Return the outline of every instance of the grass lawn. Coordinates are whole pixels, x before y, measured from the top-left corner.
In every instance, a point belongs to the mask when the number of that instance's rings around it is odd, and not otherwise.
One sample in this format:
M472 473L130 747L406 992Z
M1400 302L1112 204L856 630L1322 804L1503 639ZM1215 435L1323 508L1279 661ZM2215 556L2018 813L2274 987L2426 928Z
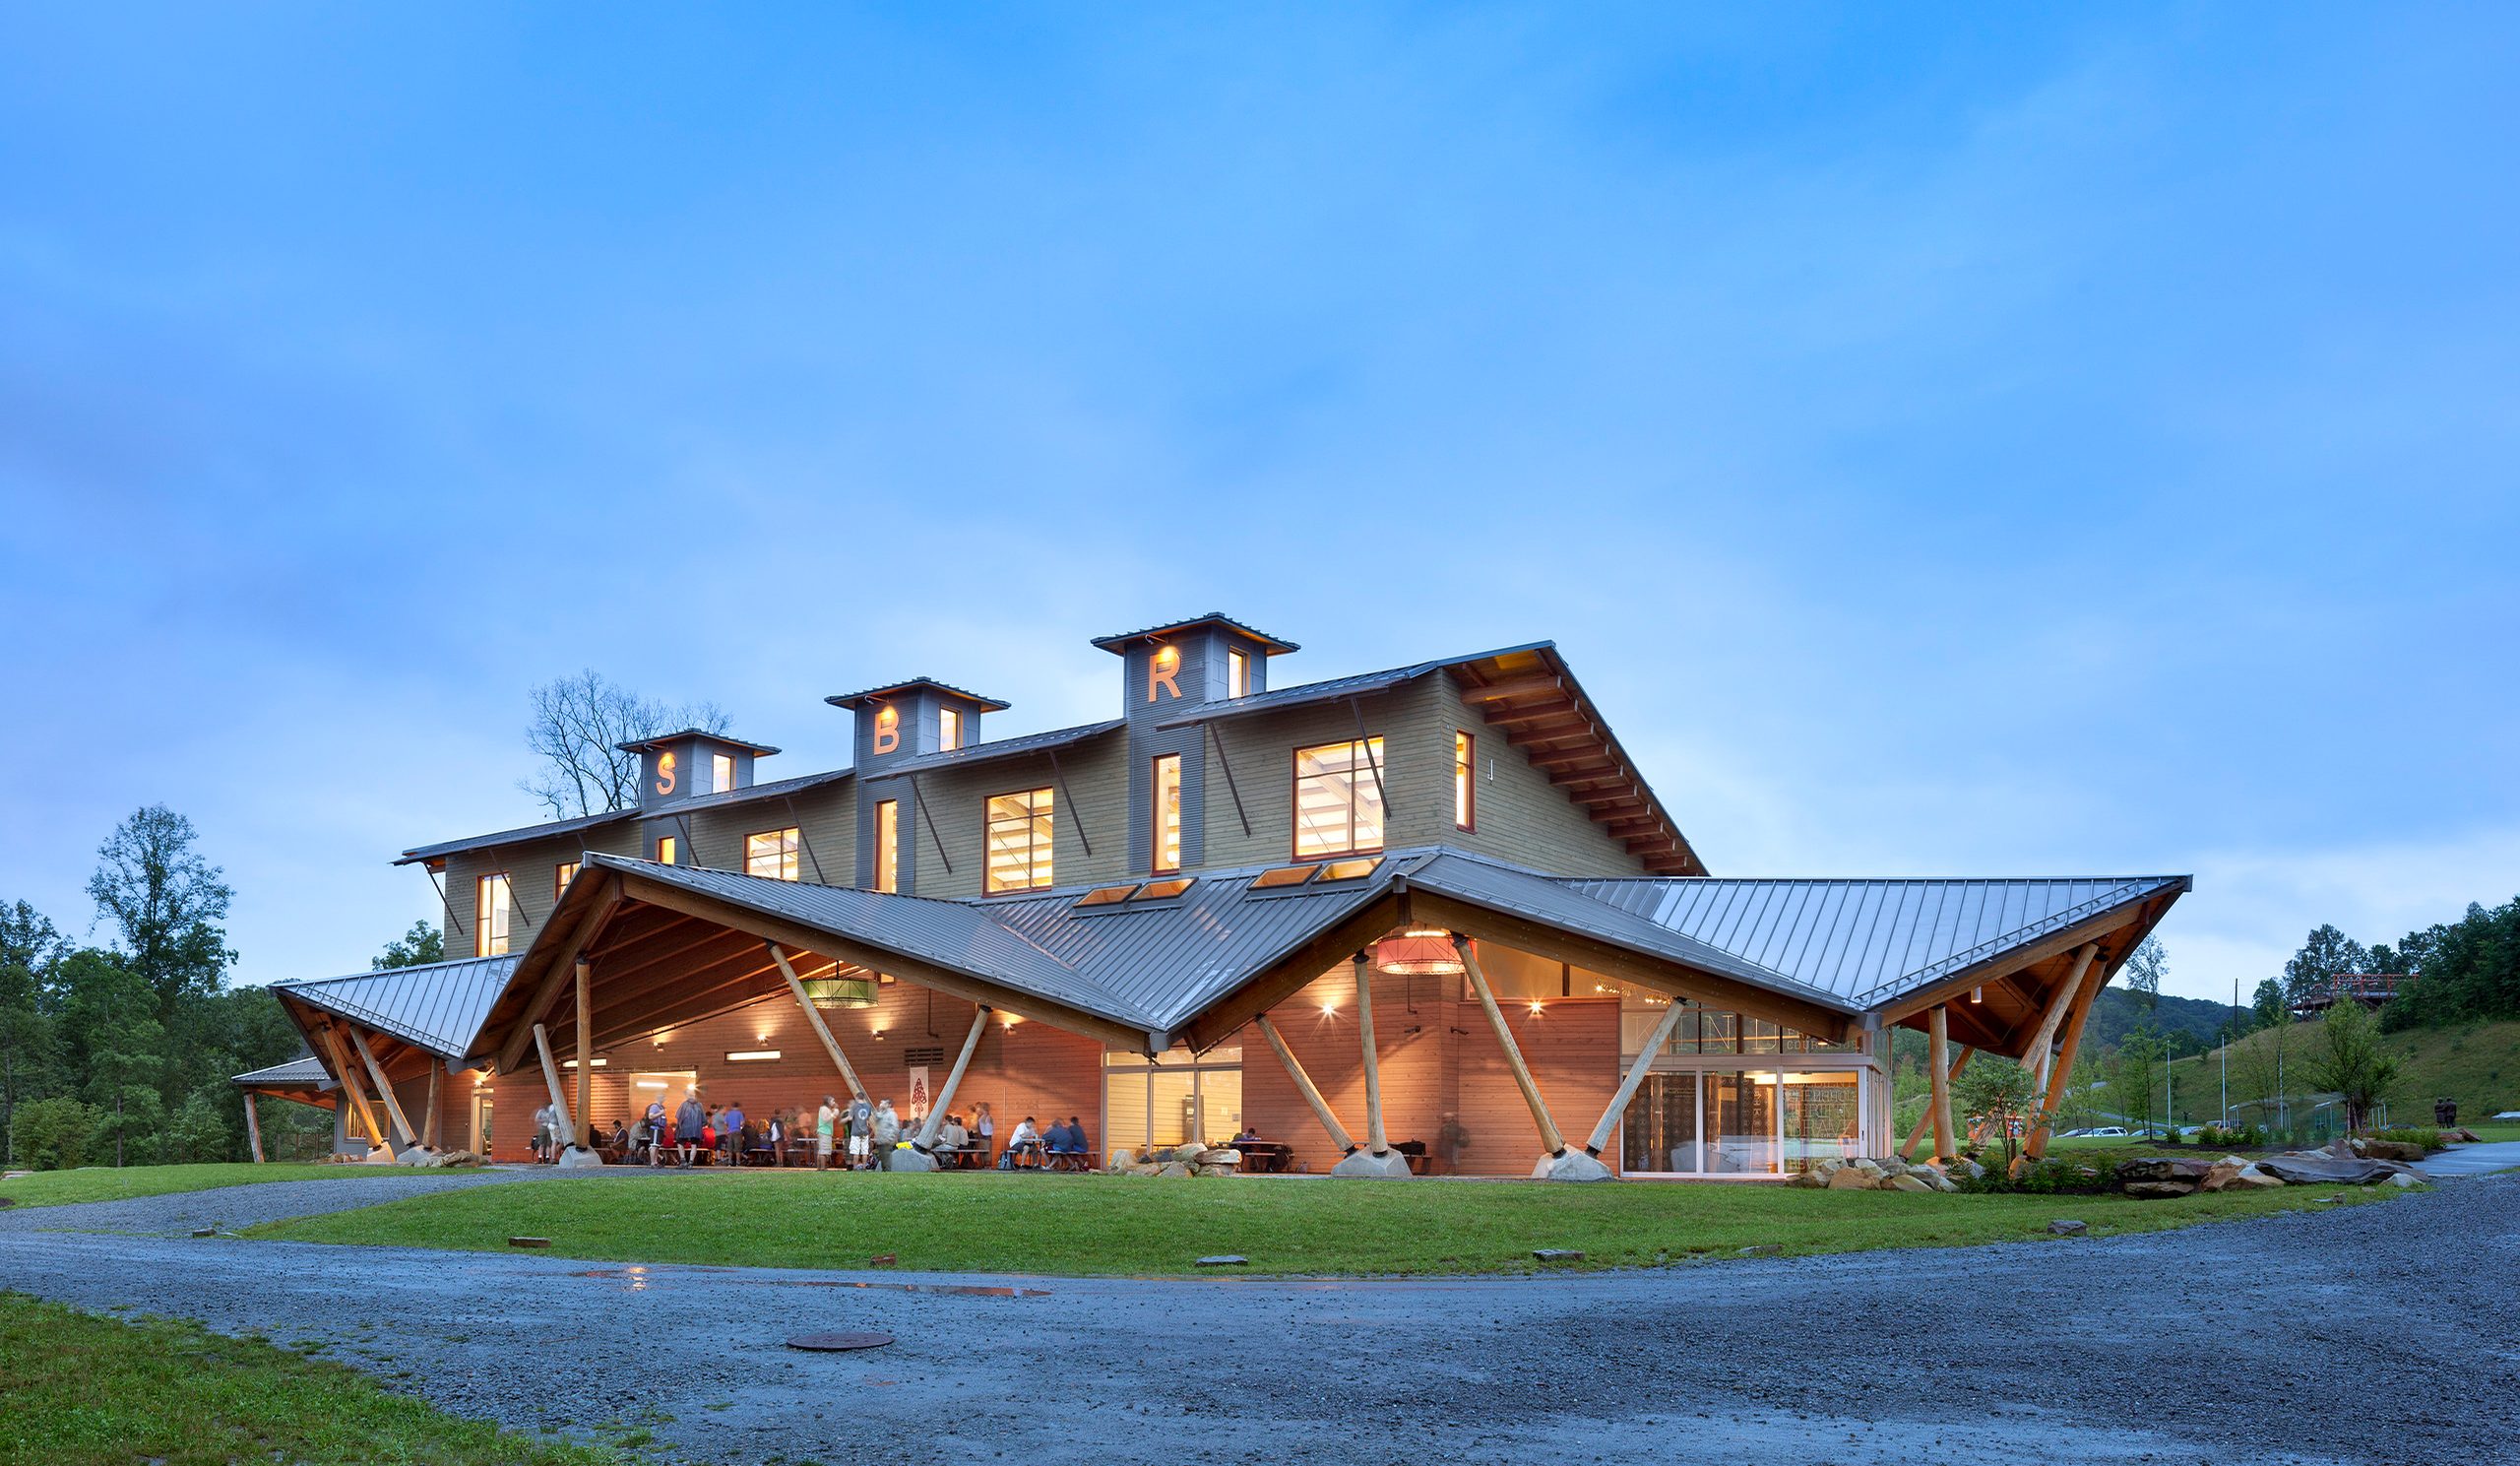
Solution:
M18 1208L119 1199L253 1183L378 1174L380 1169L346 1164L301 1163L244 1164L240 1163L95 1168L38 1173L0 1182L0 1193Z
M2465 1125L2485 1142L2495 1142L2520 1140L2520 1122L2500 1122L2487 1121Z
M15 1294L0 1293L0 1466L131 1466L142 1461L173 1466L225 1466L231 1462L421 1463L436 1466L593 1466L624 1459L613 1450L543 1441L443 1414L422 1403L394 1396L354 1369L286 1352L260 1341L225 1338L187 1323L151 1319L122 1323Z
M474 1188L253 1228L247 1236L313 1242L505 1251L509 1236L548 1237L556 1254L600 1260L851 1268L890 1252L904 1269L1089 1274L1188 1274L1199 1255L1242 1253L1254 1272L1366 1274L1526 1271L1533 1247L1579 1248L1589 1268L1648 1265L1770 1245L1794 1254L2037 1239L2053 1218L2083 1219L2095 1233L2147 1231L2307 1206L2332 1190L2310 1187L2146 1202L2121 1196L1955 1195L1809 1190L1762 1184L1637 1182L1569 1187L1539 1182L1352 1182L1259 1179L1164 1179L1093 1177L755 1173L649 1178L575 1178ZM2379 1199L2376 1192L2348 1189L2349 1205Z

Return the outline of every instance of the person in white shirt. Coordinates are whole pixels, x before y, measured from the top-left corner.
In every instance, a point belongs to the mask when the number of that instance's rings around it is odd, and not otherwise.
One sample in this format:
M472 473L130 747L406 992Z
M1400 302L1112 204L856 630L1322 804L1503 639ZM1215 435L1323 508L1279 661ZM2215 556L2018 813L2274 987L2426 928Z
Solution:
M1029 1156L1034 1164L1039 1164L1040 1147L1039 1132L1033 1116L1027 1115L1010 1134L1005 1154L1000 1158L1000 1169L1011 1170L1016 1168L1022 1158Z

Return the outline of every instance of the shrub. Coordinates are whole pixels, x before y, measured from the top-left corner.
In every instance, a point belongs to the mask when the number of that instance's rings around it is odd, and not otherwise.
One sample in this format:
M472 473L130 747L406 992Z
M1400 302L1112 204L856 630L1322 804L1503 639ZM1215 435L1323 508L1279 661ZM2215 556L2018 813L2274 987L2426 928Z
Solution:
M2222 1126L2209 1124L2200 1128L2196 1144L2206 1148L2229 1150L2264 1149L2272 1147L2273 1137L2268 1128L2262 1125Z
M18 1107L15 1114L14 1146L19 1162L35 1170L75 1169L83 1163L86 1140L97 1128L100 1118L95 1109L69 1098L52 1098Z
M2377 1138L2386 1141L2418 1146L2428 1153L2442 1149L2442 1133L2438 1128L2428 1127L2402 1126L2384 1129L2378 1132Z

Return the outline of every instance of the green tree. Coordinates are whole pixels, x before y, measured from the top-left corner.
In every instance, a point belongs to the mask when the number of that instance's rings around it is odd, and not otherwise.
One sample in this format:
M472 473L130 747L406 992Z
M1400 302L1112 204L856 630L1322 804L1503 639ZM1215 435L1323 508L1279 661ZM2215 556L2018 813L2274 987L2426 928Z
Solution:
M2402 1059L2385 1052L2377 1019L2359 1003L2344 1000L2330 1007L2321 1025L2321 1044L2311 1057L2310 1078L2318 1088L2337 1092L2344 1101L2348 1132L2365 1129L2377 1103L2387 1098L2398 1082L2403 1068Z
M2144 1007L2149 1010L2158 1006L2162 983L2168 972L2167 950L2157 936L2148 935L2127 958L2121 969L2126 988L2139 996Z
M2262 981L2254 992L2252 1005L2259 1022L2265 1026L2283 1025L2289 1021L2290 1011L2283 982L2270 978Z
M1992 1053L1983 1053L1973 1060L1954 1087L1954 1098L1970 1115L1984 1119L2001 1138L2007 1163L2015 1156L2017 1149L2016 1124L2026 1124L2039 1105L2032 1071L2014 1061Z
M436 963L446 959L441 929L427 921L419 921L403 936L388 943L371 963L372 970L385 970Z
M2146 1025L2129 1033L2119 1044L2110 1077L2111 1097L2120 1114L2148 1128L2152 1125L2154 1112L2152 1106L2160 1099L2168 1055L2168 1045Z
M2368 952L2332 924L2323 924L2311 931L2301 949L2287 963L2284 975L2285 993L2289 1001L2299 1003L2339 975L2369 972Z
M24 1165L35 1170L75 1169L83 1164L89 1138L99 1126L99 1115L90 1107L68 1097L54 1097L27 1104L15 1115L11 1140Z
M15 1115L18 1104L55 1093L61 1085L59 1045L54 1023L46 1010L46 993L65 943L50 922L22 900L0 908L0 1163L17 1164Z
M233 899L219 867L212 865L194 849L197 833L188 818L160 805L151 805L131 814L98 849L99 863L87 888L101 914L117 927L124 967L151 986L159 1021L166 1021L183 998L217 993L234 954L225 945L222 922Z
M141 1142L156 1143L165 1108L158 1085L164 1070L164 1029L155 1015L155 996L148 983L116 962L116 954L88 949L73 954L59 966L63 996L62 1027L84 1078L82 1095L100 1115L100 1127L91 1142L99 1151L110 1144L116 1166L122 1166Z

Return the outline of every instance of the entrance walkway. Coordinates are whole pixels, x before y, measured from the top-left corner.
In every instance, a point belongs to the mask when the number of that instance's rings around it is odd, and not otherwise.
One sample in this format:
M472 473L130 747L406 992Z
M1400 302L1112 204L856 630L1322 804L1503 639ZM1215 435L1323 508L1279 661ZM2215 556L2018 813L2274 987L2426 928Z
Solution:
M2478 1176L2520 1167L2520 1141L2482 1143L2455 1147L2429 1157L2420 1167L2426 1175L2435 1179Z

